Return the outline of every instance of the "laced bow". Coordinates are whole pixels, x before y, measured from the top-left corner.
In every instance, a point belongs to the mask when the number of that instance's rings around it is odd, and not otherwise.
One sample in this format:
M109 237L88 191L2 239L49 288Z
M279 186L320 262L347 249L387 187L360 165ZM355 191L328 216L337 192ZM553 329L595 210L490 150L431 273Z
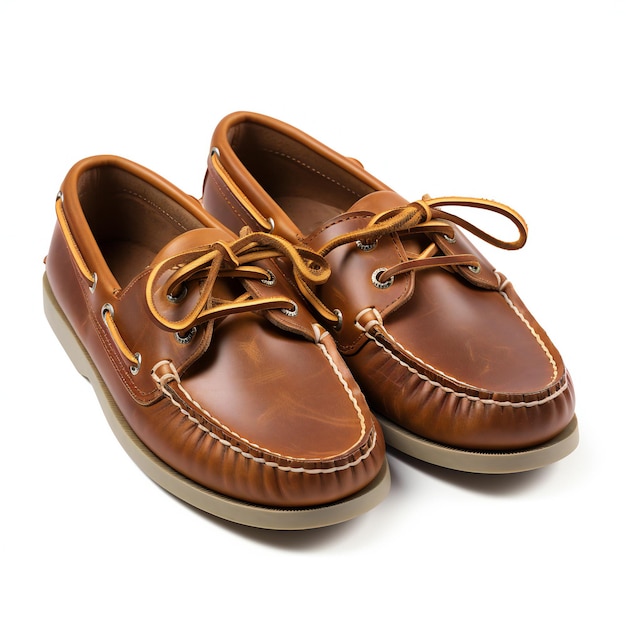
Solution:
M214 289L217 278L233 278L259 280L268 285L272 284L276 277L268 270L256 264L260 261L282 257L290 262L296 284L302 296L317 310L327 310L314 294L315 287L325 282L330 274L330 268L325 260L309 248L293 245L279 237L268 233L250 232L246 228L240 238L232 242L219 241L176 254L157 263L150 273L146 287L146 298L151 314L166 329L180 333L185 333L194 327L233 313L279 309L288 315L293 314L297 307L293 301L283 296L271 297L255 297L247 291L231 300L214 297ZM171 314L172 309L177 313L177 307L168 307L170 315L166 316L159 309L159 296L173 303L185 301L184 313L177 317ZM186 287L196 281L199 287L193 290L194 301L188 302L192 292Z
M406 206L390 209L374 216L366 227L340 235L327 242L318 252L323 257L339 246L356 242L362 247L374 246L381 237L395 233L404 236L423 234L436 234L444 236L448 241L453 242L455 224L494 246L509 250L519 249L525 244L527 237L527 226L522 217L510 207L495 201L462 197L447 197L435 198L425 195L422 199ZM473 254L447 254L433 241L419 254L407 253L408 260L385 270L376 277L382 284L401 273L433 267L456 266L466 266L475 272L480 271L480 262ZM460 206L478 208L497 213L509 219L517 227L519 237L514 241L507 241L499 239L489 234L462 218L439 209L443 206Z

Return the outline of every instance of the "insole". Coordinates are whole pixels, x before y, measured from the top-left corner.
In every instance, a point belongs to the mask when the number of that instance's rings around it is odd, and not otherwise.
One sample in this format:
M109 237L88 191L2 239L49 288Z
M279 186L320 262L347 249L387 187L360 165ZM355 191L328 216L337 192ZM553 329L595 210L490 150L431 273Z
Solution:
M122 288L126 286L144 269L152 262L158 251L132 241L116 240L104 242L101 246L101 250L111 271Z

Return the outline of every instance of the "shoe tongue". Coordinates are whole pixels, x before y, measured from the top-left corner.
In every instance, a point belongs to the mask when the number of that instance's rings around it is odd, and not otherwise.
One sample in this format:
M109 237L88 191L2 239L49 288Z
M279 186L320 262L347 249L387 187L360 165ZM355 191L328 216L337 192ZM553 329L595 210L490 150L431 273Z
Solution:
M201 247L212 244L218 241L232 241L233 237L231 233L217 228L200 228L187 231L176 237L166 244L153 259L152 266L166 259L178 254L188 252Z
M403 197L391 190L382 190L373 192L361 198L345 212L332 218L303 241L314 249L319 250L329 241L337 236L346 234L357 228L364 228L373 216L398 207L403 207L409 204Z
M408 201L394 191L387 190L373 192L359 199L346 213L363 212L368 212L374 214L378 214L391 209L408 205Z

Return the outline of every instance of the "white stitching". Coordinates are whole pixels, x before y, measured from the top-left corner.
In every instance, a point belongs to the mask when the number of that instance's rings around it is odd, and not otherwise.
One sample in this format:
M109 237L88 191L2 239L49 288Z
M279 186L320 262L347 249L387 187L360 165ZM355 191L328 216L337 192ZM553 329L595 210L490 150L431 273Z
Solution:
M527 327L539 345L547 356L552 366L553 373L552 382L554 382L558 375L558 367L553 357L545 344L534 329L519 310L510 299L506 293L501 289L499 292L503 297L507 303Z
M513 303L509 297L504 291L507 285L511 284L509 279L505 277L496 271L494 273L498 281L498 290L507 303L527 327L539 345L546 354L552 366L553 372L552 382L556 381L558 374L558 368L554 359L547 347L536 331L519 310ZM502 278L506 279L502 283Z
M365 420L361 410L351 390L326 348L322 343L316 344L319 346L329 362L332 368L353 404L359 418L361 426L360 438L365 435Z
M521 402L502 401L471 396L463 392L459 392L429 378L402 360L373 336L369 332L365 332L366 336L370 338L377 345L390 356L409 371L434 387L440 388L443 392L451 394L459 398L488 405L517 408L528 408L545 404L551 401L563 393L570 386L567 381L554 393L542 399L529 402L519 401ZM417 357L396 340L386 329L382 323L380 326L384 332L396 345L413 358L427 367L451 380L460 384L465 384L460 381L428 365L423 361Z
M191 403L207 416L213 420L222 428L237 438L260 450L276 456L283 456L264 448L256 446L237 434L230 430L199 405L188 393L183 387L173 364L169 362L171 371L160 378L154 377L162 392L183 415L209 436L234 452L240 454L245 458L272 468L287 472L311 474L329 474L355 467L370 456L377 443L377 435L374 429L371 444L365 452L357 459L340 466L335 466L328 468L309 469L302 467L282 466L275 462L268 461L262 457L257 457L245 451L220 437L202 424L178 403L172 395L160 381L164 379L168 382L175 379L179 388ZM364 433L364 418L352 394L345 386L358 412L361 422L361 437ZM306 461L306 459L297 459L293 457L282 457L294 460ZM161 361L153 369L153 373L156 368L165 363ZM335 368L334 363L330 362Z

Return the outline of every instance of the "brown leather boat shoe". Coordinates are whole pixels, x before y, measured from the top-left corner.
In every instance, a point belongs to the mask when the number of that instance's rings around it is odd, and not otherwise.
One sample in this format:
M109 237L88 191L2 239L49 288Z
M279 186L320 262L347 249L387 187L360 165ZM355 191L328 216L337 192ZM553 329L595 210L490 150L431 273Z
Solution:
M315 290L326 309L317 308L318 318L332 334L371 407L378 413L388 444L412 456L445 467L479 473L506 473L534 469L561 459L577 447L578 435L573 385L556 348L516 294L510 281L490 264L463 233L463 229L500 248L515 249L525 244L527 232L523 219L513 210L496 202L461 197L429 198L410 203L368 173L358 161L343 157L302 132L282 122L258 114L243 112L228 115L215 129L202 200L207 211L235 231L245 225L256 231L278 234L295 244L307 245L331 264L331 278ZM495 212L511 220L520 232L517 241L501 241L442 209L450 205L467 206Z
M57 222L46 262L44 298L46 314L57 336L77 368L92 383L112 429L130 456L160 486L199 509L240 524L273 529L303 529L339 523L366 511L383 499L390 486L382 433L330 336L307 309L319 307L313 288L328 279L329 267L322 257L273 235L244 229L237 238L203 210L200 203L147 169L119 157L103 156L82 160L68 172L56 201Z

